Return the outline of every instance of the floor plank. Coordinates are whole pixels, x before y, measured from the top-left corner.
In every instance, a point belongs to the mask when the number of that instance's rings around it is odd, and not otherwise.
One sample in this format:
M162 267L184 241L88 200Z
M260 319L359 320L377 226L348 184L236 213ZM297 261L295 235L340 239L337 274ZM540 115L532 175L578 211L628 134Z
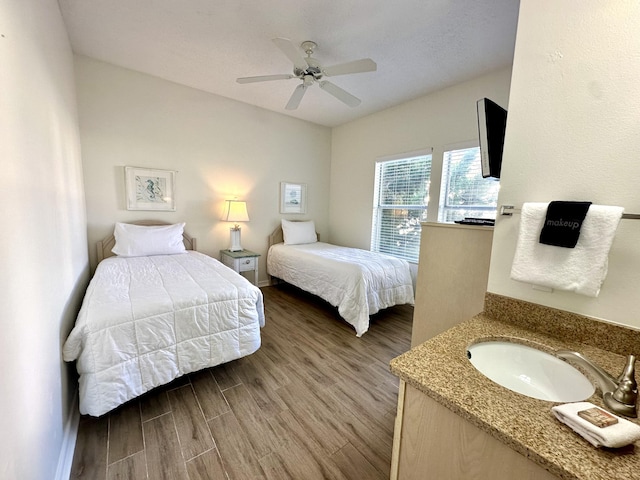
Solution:
M266 478L256 456L254 454L249 440L244 433L238 421L231 411L215 418L208 422L210 428L221 456L224 467L230 479L254 478L255 479Z
M267 455L271 452L271 445L278 440L266 417L250 394L246 386L241 385L225 390L224 394L236 418L246 437L252 446L252 450L258 458Z
M147 478L147 472L145 452L141 451L137 453L109 465L107 472L107 480L132 480L144 478Z
M191 384L168 392L170 402L183 457L185 462L213 448L214 446L213 440L210 432L206 425L206 421L199 404L192 389Z
M85 417L80 420L78 436L76 442L76 448L74 454L70 479L75 480L101 480L106 478L108 446L108 436L109 418L104 416L99 418Z
M140 403L142 422L147 421L170 412L171 408L167 394L165 391L155 391L155 390L144 395L140 399Z
M331 458L338 466L347 479L352 480L359 480L363 479L372 480L386 480L387 476L375 469L359 451L348 442L344 447L334 454Z
M267 356L258 351L239 366L233 370L241 380L243 386L247 388L248 392L266 416L274 415L287 408L275 392L281 386L290 382L283 370Z
M209 420L230 410L230 408L215 379L212 374L210 368L202 371L197 372L190 375L191 382L195 393L204 415L205 420Z
M227 477L219 454L216 449L212 449L190 460L186 464L189 477L190 480L214 480L218 479L223 480Z
M171 412L144 423L143 428L145 440L145 450L149 479L168 480L187 480L188 476L177 436L175 423Z
M274 447L274 451L278 459L278 463L286 474L285 477L291 477L292 473L297 471L301 468L309 473L309 479L313 474L315 478L345 480L340 471L324 452L320 445L304 428L291 412L286 411L269 420L281 440ZM292 478L308 478L296 476Z
M224 364L211 368L210 370L215 379L218 384L221 391L231 388L237 385L241 384L241 381L235 373L233 367L237 362L229 362L231 363Z
M144 450L142 434L142 425L139 401L135 400L128 403L109 416L109 448L108 463L111 464L131 455Z
M413 309L409 306L392 307L372 316L370 330L358 339L353 328L340 318L335 308L318 298L286 284L263 288L266 324L262 331L262 346L255 354L229 363L184 376L98 418L85 417L81 420L71 479L111 480L116 479L179 479L190 480L213 479L330 479L339 480L388 478L398 389L398 379L389 372L389 360L410 348Z

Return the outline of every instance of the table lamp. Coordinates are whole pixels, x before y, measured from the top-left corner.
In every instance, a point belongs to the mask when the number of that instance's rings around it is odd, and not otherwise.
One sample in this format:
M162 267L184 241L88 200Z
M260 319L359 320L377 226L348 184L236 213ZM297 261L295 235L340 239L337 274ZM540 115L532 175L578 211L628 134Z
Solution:
M241 242L241 228L237 222L245 222L249 221L249 215L248 217L246 202L244 201L230 200L226 200L224 214L222 220L235 223L235 225L230 228L230 244L229 251L235 252L236 251L242 251Z

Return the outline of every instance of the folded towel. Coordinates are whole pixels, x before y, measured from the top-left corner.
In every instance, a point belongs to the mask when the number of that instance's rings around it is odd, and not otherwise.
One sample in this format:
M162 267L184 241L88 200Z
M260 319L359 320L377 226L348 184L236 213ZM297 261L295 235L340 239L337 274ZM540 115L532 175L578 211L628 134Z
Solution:
M558 420L565 424L596 447L604 446L610 448L619 448L630 444L640 439L640 426L625 419L605 411L606 415L616 418L619 422L605 427L600 427L593 424L578 415L578 412L594 408L602 409L589 402L578 402L576 403L570 403L552 407L552 411Z
M593 297L597 297L607 272L608 264L608 254L612 244L616 229L624 211L623 207L591 205L584 220L576 247L572 249L562 248L539 243L539 238L547 210L548 203L525 203L522 208L520 226L515 255L511 271L511 278L517 281L573 292Z
M548 206L544 223L540 236L540 243L568 248L575 248L580 234L582 224L592 202L581 202L551 201Z

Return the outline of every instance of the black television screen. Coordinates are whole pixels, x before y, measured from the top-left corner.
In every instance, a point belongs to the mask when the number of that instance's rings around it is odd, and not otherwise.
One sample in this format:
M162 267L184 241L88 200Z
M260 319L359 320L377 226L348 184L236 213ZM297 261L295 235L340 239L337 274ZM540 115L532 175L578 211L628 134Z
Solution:
M477 101L477 108L479 139L481 156L482 176L485 178L490 177L499 179L501 171L503 148L506 126L507 112L508 111L486 97Z

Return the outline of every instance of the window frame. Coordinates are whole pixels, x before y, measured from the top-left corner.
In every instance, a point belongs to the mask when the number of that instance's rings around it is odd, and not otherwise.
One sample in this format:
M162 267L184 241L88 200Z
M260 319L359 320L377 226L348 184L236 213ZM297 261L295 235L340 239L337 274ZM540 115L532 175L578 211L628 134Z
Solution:
M433 149L430 148L377 159L375 165L375 172L373 202L373 210L371 234L371 244L370 249L373 251L395 256L406 260L412 263L418 263L421 228L421 223L425 221L428 209L431 179L433 168ZM424 178L419 181L426 181L424 200L421 204L409 203L400 204L396 203L382 203L382 196L381 187L383 180L383 166L392 163L399 163L414 160L423 161L425 158L428 163L428 171ZM407 228L411 237L407 236L405 244L393 250L384 246L393 243L394 236L385 236L383 230L390 227L384 225L383 213L392 210L407 210ZM418 211L422 212L419 219L411 218L408 213L413 211ZM401 223L395 227L399 228Z
M491 178L482 178L481 169L480 148L477 142L465 142L446 146L442 152L442 169L440 181L440 189L438 202L437 217L438 223L451 223L462 219L470 214L474 217L479 218L495 219L497 214L497 205L499 189L499 180ZM490 188L492 182L497 186L495 194L495 204L477 203L462 205L450 204L448 200L450 191L450 176L451 158L449 158L452 152L461 152L468 150L477 150L475 158L477 165L477 173L478 177L475 181L479 181L484 183L483 187ZM451 217L457 217L450 214L455 211L466 212L451 221Z

